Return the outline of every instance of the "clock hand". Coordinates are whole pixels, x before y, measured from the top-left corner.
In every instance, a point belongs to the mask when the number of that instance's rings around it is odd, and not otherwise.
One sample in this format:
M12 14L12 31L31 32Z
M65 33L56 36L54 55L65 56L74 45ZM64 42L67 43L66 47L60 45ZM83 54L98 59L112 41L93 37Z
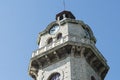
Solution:
M55 31L55 29L51 29L51 31Z

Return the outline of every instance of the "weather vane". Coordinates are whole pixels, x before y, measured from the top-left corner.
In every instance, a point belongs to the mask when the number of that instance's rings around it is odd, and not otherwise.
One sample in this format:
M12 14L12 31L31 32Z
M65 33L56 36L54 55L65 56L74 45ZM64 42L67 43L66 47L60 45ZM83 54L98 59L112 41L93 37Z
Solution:
M66 7L65 0L63 0L63 1L64 11Z

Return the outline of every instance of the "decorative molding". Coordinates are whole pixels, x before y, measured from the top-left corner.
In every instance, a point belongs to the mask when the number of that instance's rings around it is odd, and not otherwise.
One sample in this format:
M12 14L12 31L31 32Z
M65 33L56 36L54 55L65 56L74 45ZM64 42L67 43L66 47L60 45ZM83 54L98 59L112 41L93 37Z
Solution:
M30 70L29 74L33 77L31 78L34 78L36 80L36 79L38 75L38 69L34 68L35 67L31 67Z

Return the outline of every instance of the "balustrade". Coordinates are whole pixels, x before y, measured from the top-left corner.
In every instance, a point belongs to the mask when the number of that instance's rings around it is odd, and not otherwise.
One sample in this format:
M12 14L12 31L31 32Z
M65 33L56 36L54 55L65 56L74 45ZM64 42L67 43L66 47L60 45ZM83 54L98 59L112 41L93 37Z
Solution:
M32 57L36 56L42 53L55 47L68 41L78 42L81 43L85 43L90 44L90 40L88 39L80 39L80 38L76 36L72 36L69 35L65 36L60 39L55 41L50 44L45 45L47 46L41 47L41 48L37 50L32 53Z

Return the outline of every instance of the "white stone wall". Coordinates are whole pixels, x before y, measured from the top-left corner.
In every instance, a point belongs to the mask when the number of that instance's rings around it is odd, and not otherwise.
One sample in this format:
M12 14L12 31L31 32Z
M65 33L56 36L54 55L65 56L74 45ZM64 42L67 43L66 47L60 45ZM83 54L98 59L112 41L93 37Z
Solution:
M94 76L96 80L102 80L100 78L93 69L86 61L85 58L76 57L78 58L71 57L71 77L72 79L70 80L91 80L91 76Z
M68 23L68 31L70 35L72 35L77 36L82 39L82 37L83 39L85 35L86 35L84 30L80 24L78 24Z
M61 80L72 80L69 78L71 78L71 74L70 65L70 58L69 57L63 60L53 64L41 70L39 70L37 80L47 80L51 74L56 72L60 73L60 76Z
M56 72L60 73L60 77L61 79L59 80L91 80L91 76L93 76L97 79L95 80L101 80L100 78L96 73L86 61L84 58L76 57L78 58L72 57L67 57L67 58L51 65L41 70L39 70L37 80L47 80L51 74Z

